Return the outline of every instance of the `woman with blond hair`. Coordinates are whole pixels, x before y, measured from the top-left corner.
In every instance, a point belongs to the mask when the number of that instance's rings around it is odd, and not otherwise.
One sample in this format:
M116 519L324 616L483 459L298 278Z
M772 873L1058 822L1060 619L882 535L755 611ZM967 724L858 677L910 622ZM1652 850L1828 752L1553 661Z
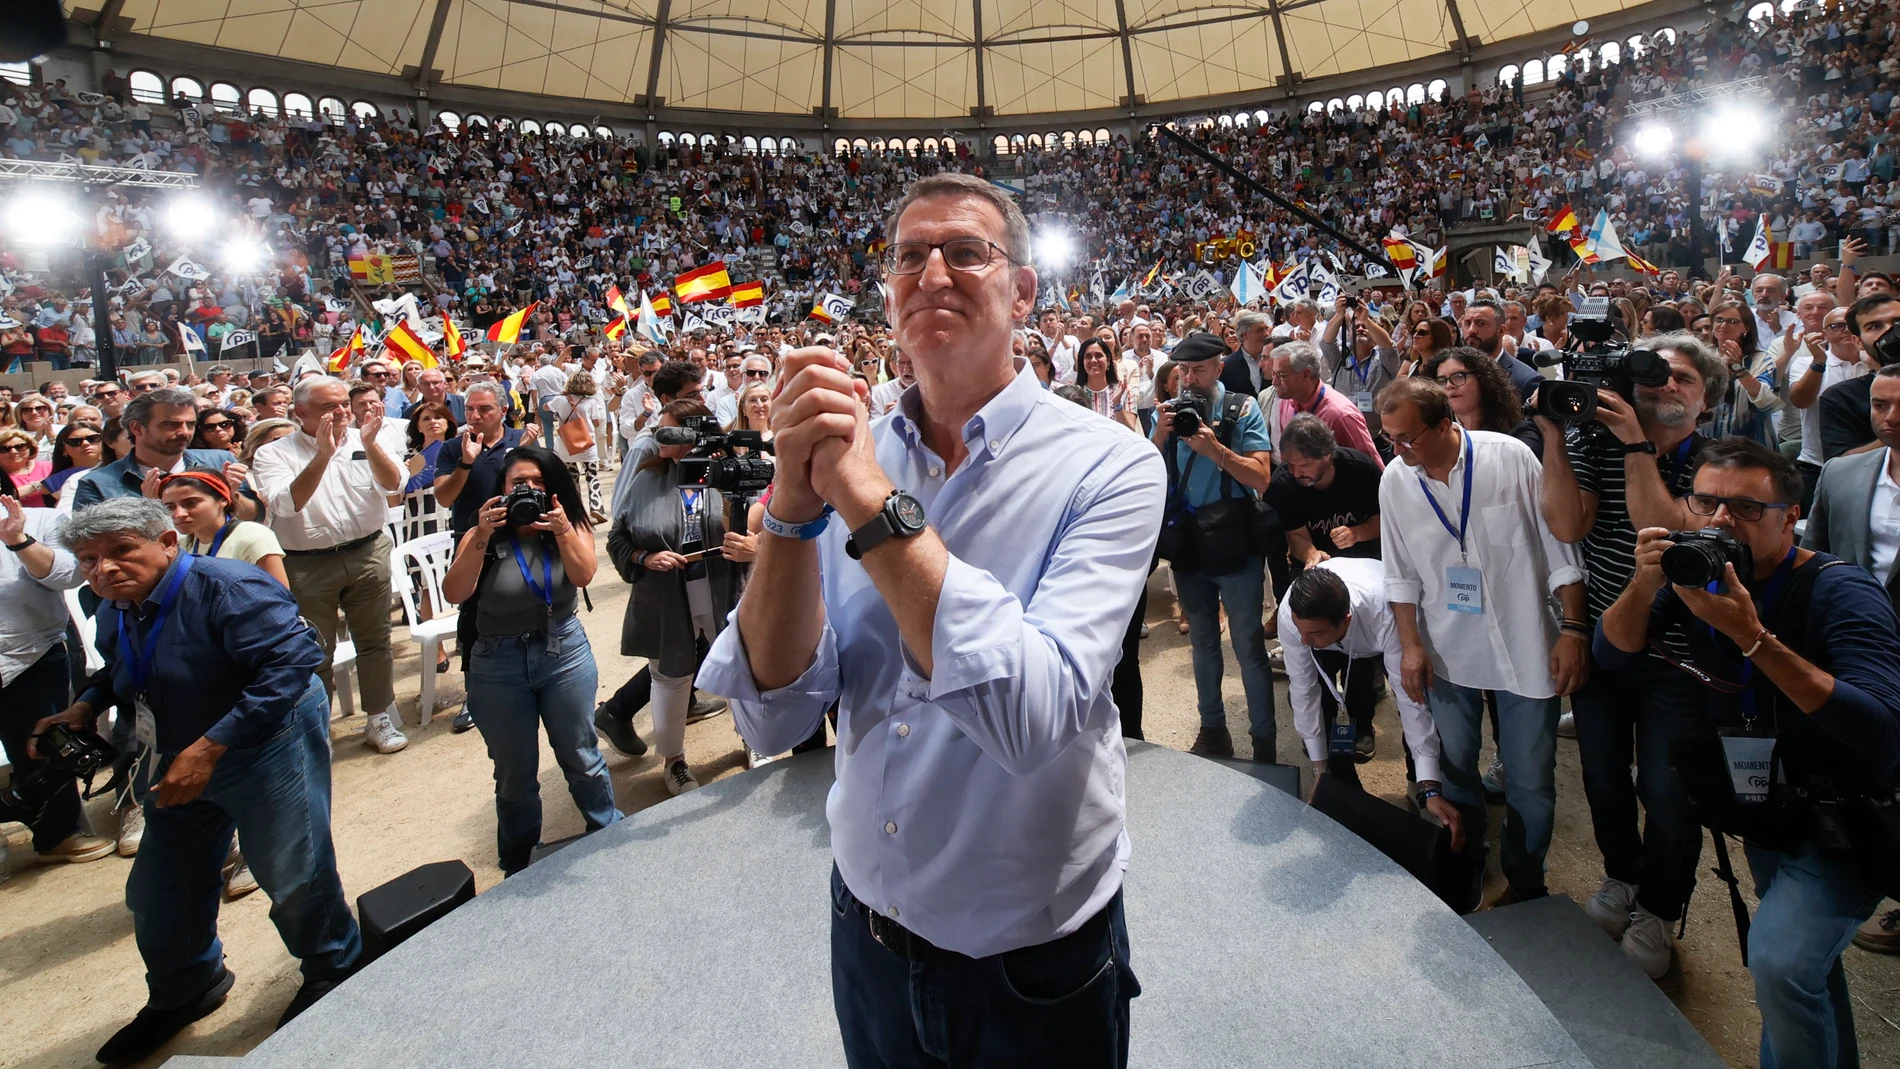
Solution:
M55 418L55 405L50 399L35 391L29 391L20 397L15 406L19 429L30 435L40 458L50 461L59 427Z

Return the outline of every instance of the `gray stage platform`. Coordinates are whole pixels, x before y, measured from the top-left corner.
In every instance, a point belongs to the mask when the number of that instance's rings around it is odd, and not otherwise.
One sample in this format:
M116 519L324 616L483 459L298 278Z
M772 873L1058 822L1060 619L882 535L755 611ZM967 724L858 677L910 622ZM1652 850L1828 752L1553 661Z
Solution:
M823 1068L843 1064L829 993L827 879L831 862L823 804L832 773L829 755L814 754L735 777L641 812L550 857L470 903L386 956L240 1061L243 1067L668 1065ZM1233 770L1174 750L1131 743L1129 828L1134 850L1125 899L1135 968L1145 991L1133 1004L1132 1065L1144 1067L1266 1066L1414 1069L1419 1066L1589 1068L1591 1064L1542 1002L1480 935L1391 862L1295 798Z

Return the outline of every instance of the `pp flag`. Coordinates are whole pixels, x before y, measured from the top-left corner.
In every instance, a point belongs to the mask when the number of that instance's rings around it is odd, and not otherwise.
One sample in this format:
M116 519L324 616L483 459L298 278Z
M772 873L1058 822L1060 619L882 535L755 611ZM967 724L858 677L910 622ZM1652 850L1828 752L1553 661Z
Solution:
M425 369L437 367L438 362L432 350L416 333L406 320L399 321L383 338L385 355L402 363L414 360Z
M1208 301L1222 289L1216 280L1204 270L1194 274L1186 283L1183 288L1187 295L1192 299L1198 301Z
M680 330L684 333L702 332L708 329L706 322L691 312L686 312Z
M809 314L809 318L816 318L829 323L845 317L851 312L853 305L849 299L835 294L826 293L821 295Z
M1541 284L1551 266L1551 262L1542 251L1540 239L1534 235L1527 249L1528 262L1531 274L1531 284Z
M1099 270L1094 273L1090 283L1090 295L1095 306L1099 307L1105 304L1107 299L1106 279L1104 272Z
M729 275L724 261L715 262L677 276L673 287L682 304L726 298L732 290Z
M1292 268L1271 292L1271 297L1274 302L1283 304L1306 298L1310 295L1310 282L1308 272L1308 261Z
M1319 288L1318 301L1323 309L1331 309L1342 292L1339 280L1332 270L1317 261L1311 261L1311 279Z
M189 281L201 281L210 277L210 271L192 261L186 256L181 256L168 267L167 271Z
M491 325L486 334L487 340L501 344L515 344L519 339L528 318L533 312L539 302L535 302Z
M738 309L728 304L706 306L702 313L702 317L705 324L710 327L729 327L736 319Z
M188 364L194 363L195 359L202 358L208 359L208 350L203 338L193 327L187 324L179 324L182 348Z
M246 330L233 330L226 333L222 340L220 350L221 354L230 350L255 343L257 339L256 331Z
M734 286L730 293L730 305L735 308L745 308L763 304L764 300L764 286L762 281L753 281Z
M1768 226L1766 214L1759 215L1757 229L1743 257L1743 261L1758 271L1763 269L1772 257L1772 234Z
M1242 261L1229 290L1239 305L1245 306L1266 296L1266 286L1259 272L1251 265Z

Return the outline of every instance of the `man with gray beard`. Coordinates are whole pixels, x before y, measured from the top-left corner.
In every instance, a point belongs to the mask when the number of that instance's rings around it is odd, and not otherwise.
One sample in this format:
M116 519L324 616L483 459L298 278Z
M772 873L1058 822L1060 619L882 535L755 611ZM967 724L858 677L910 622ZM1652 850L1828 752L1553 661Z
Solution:
M1605 878L1585 910L1653 979L1665 973L1674 949L1670 933L1692 892L1703 838L1680 780L1668 764L1671 740L1698 729L1703 702L1691 677L1671 662L1690 659L1682 634L1665 633L1666 655L1653 651L1632 666L1611 671L1593 661L1587 683L1572 696L1576 735L1595 834L1605 865ZM1613 392L1599 390L1599 422L1566 429L1543 417L1536 418L1545 436L1543 510L1552 534L1561 541L1582 544L1591 619L1578 622L1591 629L1635 575L1636 532L1641 528L1700 529L1709 521L1690 512L1682 498L1692 491L1697 455L1705 439L1695 431L1712 398L1725 397L1728 375L1724 360L1691 333L1671 333L1639 339L1634 348L1653 350L1669 360L1671 380L1659 387L1636 386L1634 406ZM1647 822L1638 832L1638 797ZM1631 781L1632 748L1638 769L1637 783Z

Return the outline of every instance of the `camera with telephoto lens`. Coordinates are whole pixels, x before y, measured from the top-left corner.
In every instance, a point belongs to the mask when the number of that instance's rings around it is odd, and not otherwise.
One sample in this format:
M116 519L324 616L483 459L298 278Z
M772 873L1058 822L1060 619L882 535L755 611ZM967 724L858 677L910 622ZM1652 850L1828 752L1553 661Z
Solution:
M1180 438L1188 438L1198 433L1204 423L1210 420L1212 409L1212 400L1204 393L1189 386L1179 390L1174 398L1164 403L1164 407L1174 414L1173 435Z
M1900 363L1900 330L1891 325L1888 330L1870 345L1869 349L1879 365L1883 367Z
M1725 529L1711 527L1692 532L1684 531L1670 532L1667 537L1674 544L1664 551L1660 563L1661 570L1671 583L1683 586L1701 588L1724 577L1724 564L1733 564L1739 576L1750 576L1753 571L1753 556L1750 547Z
M503 499L506 522L511 527L523 527L539 522L542 516L551 510L550 496L544 490L523 484L514 488Z
M715 419L705 416L686 416L679 427L657 427L653 432L657 444L671 446L692 445L692 453L679 461L682 485L707 487L728 494L755 495L771 484L775 474L775 465L758 453L773 453L773 446L757 431L739 430L723 432ZM731 455L735 447L749 450L746 456Z
M84 778L89 793L95 773L112 764L119 756L117 749L95 732L56 723L48 727L37 739L38 762L31 771L15 779L0 795L0 822L35 823L58 791L75 779Z
M1568 320L1573 346L1552 354L1539 355L1535 362L1540 366L1562 365L1565 379L1539 384L1537 403L1538 414L1560 423L1581 424L1596 420L1599 389L1612 391L1634 405L1636 386L1660 387L1670 380L1671 370L1666 357L1649 350L1635 349L1612 342L1615 330L1608 297L1589 297Z

